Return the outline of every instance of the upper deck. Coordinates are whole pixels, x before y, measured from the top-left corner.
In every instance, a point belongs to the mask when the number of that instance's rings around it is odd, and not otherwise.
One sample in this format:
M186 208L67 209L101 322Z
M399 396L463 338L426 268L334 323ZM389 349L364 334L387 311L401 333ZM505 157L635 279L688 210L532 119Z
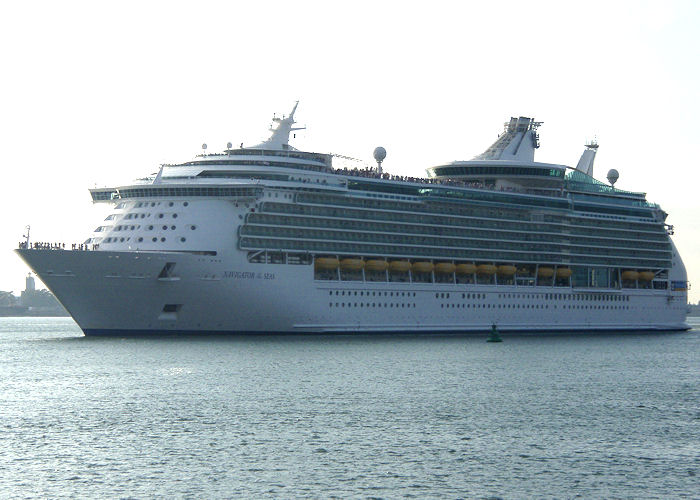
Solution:
M540 123L528 118L513 118L505 124L504 131L493 145L473 159L427 168L427 178L394 175L371 168L334 168L332 154L299 151L288 144L289 134L293 131L295 106L289 117L275 118L271 138L251 148L229 148L218 154L203 154L183 163L162 165L157 175L120 187L96 188L90 190L94 202L109 202L132 198L191 197L258 197L264 188L300 191L325 191L342 192L354 196L407 197L419 199L446 199L455 202L480 202L494 204L520 205L550 209L583 211L601 215L659 220L660 212L657 205L647 202L645 194L620 190L596 180L591 176L593 156L589 156L584 170L534 161L534 150L540 146L537 131Z

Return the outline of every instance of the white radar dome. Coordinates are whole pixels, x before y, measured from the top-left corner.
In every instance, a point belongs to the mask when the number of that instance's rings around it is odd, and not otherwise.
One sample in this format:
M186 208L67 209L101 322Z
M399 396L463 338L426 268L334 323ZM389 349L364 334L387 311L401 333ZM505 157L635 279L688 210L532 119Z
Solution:
M373 155L375 160L380 163L386 158L386 151L384 147L379 146L374 149Z
M615 182L618 180L619 176L619 172L615 169L610 169L607 174L607 180L608 180L610 184L614 186Z

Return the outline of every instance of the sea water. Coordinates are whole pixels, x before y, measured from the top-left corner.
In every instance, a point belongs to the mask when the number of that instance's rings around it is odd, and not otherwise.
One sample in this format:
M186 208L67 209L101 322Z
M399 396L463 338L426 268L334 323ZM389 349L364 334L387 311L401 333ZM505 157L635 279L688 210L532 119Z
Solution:
M689 318L694 330L681 333L504 336L503 344L486 343L486 336L293 336L122 339L85 337L69 318L1 318L0 323L0 496L31 498L95 497L402 498L639 498L700 497L700 320Z

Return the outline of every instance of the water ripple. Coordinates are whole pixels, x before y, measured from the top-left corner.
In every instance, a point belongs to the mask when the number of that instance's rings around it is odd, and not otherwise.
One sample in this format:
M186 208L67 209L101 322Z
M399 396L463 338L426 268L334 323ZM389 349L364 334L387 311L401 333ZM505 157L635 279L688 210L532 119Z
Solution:
M487 344L482 337L349 337L161 339L84 339L70 319L0 319L0 405L2 409L0 451L0 490L13 497L36 498L102 497L323 498L586 498L597 497L642 498L697 497L700 440L697 375L700 371L700 336L697 331L675 335L506 337L503 345Z

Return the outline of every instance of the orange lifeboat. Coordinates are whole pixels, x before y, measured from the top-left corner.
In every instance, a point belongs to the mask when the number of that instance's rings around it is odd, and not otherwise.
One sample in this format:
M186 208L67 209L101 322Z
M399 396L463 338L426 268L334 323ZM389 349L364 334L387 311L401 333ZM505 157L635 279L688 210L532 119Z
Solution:
M554 269L550 267L539 267L537 273L538 277L543 278L549 278L553 276L554 274Z
M315 259L315 270L334 270L338 268L339 262L337 258L320 257Z
M365 263L365 271L385 271L389 266L388 261L382 260L374 259L376 260L367 260Z
M477 270L477 266L471 263L464 263L456 265L456 270L457 274L463 275L474 274Z
M340 266L342 270L351 271L358 271L364 268L364 262L360 259L348 258L340 261Z
M564 279L569 278L572 274L572 270L569 268L557 268L556 271L556 277Z
M422 273L427 273L433 271L434 267L433 263L431 262L424 261L422 262L415 262L413 263L411 268L413 272Z
M455 272L456 270L456 265L452 263L446 263L442 262L444 263L439 263L435 265L435 270L437 273L444 274L451 274Z
M477 273L481 275L492 275L496 273L498 268L494 265L488 264L483 264L478 266L477 267Z
M411 263L407 261L403 261L393 261L389 262L389 268L391 272L408 272L411 268Z
M639 272L639 280L644 281L650 281L654 279L655 273L651 271L643 271Z
M500 276L511 276L515 274L516 272L516 267L512 265L499 265L497 271Z
M621 276L623 280L628 280L633 281L639 279L640 275L640 273L634 270L626 270L622 272Z

